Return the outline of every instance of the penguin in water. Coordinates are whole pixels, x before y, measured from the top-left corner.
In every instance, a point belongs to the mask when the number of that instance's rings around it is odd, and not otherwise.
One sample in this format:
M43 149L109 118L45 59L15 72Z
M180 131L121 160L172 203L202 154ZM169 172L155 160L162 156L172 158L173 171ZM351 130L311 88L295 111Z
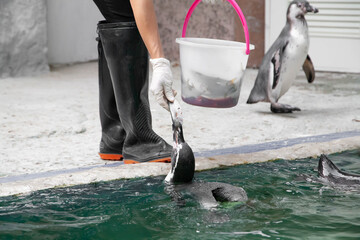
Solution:
M278 101L290 88L301 66L305 72L308 82L311 83L315 80L315 72L313 64L308 54L309 42L308 26L304 15L309 12L317 13L319 11L308 3L310 2L302 0L291 1L287 11L287 21L285 26L279 36L267 52L264 57L259 69L257 77L253 88L247 101L248 105L262 101L271 103L271 111L274 113L291 113L294 111L300 111L300 109L286 104L277 103Z
M348 173L340 170L326 155L322 154L320 157L318 167L318 176L323 179L324 179L333 184L338 185L359 186L360 186L360 175Z
M165 181L168 185L166 189L173 199L178 202L182 200L180 191L187 191L195 197L204 208L210 209L218 206L219 202L244 202L248 200L247 195L244 189L240 187L233 186L229 184L216 182L192 182L195 170L195 158L192 150L189 145L185 142L183 134L182 125L183 120L181 108L178 102L175 99L174 103L169 103L169 106L173 123L172 127L173 129L173 150L171 158L171 169L165 179Z

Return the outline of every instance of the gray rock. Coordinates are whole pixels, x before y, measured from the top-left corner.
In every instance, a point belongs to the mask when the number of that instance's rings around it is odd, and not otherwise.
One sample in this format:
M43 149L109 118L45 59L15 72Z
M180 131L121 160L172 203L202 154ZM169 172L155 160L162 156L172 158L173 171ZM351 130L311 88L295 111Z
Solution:
M47 62L47 47L46 24L46 4L45 0L1 0L0 5L0 77L14 77L28 75L35 75L49 70Z

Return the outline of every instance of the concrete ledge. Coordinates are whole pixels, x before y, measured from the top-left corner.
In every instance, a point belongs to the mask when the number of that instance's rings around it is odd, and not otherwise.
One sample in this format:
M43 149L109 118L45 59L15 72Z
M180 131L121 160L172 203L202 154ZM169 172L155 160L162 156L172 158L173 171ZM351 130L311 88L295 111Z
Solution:
M212 157L203 157L197 158L196 169L198 171L227 166L232 166L242 164L248 164L260 162L264 162L279 159L286 159L291 160L303 158L313 157L315 158L322 154L330 154L345 151L347 150L360 149L360 135L354 137L338 139L326 142L308 142L285 146L281 148L276 149L272 149L249 153L239 154L234 154L220 155Z
M280 141L249 145L213 151L207 151L196 153L196 171L202 171L220 167L261 162L278 159L294 159L319 156L321 154L329 154L354 149L360 149L360 131L346 132L315 136L303 138L298 138ZM170 168L170 164L156 163L148 163L133 165L125 165L120 162L111 164L58 171L14 176L0 179L0 196L4 196L28 193L34 191L57 187L63 187L111 180L153 176L166 175Z

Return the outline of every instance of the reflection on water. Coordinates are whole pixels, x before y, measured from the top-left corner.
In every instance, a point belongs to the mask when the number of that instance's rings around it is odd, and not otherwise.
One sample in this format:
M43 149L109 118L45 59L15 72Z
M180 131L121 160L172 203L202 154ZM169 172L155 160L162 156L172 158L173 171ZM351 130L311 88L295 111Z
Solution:
M318 159L303 159L294 161L286 161L282 160L265 163L252 164L197 173L196 180L223 182L242 187L246 190L249 200L244 204L223 203L217 209L206 210L189 194L184 193L179 196L182 200L181 204L172 200L165 190L166 186L162 181L165 176L140 179L115 181L41 191L29 195L0 198L0 239L161 239L305 239L357 239L360 235L360 190L355 187L334 187L318 180L316 171ZM330 156L336 165L347 172L360 173L360 151L349 151Z

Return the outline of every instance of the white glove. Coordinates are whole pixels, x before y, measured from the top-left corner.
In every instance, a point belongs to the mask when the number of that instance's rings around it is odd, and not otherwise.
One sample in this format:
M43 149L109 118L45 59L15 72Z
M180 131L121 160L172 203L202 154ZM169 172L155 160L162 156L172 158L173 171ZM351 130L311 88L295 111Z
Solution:
M173 77L170 66L170 61L164 58L157 58L155 59L150 59L151 64L153 69L152 80L150 87L150 90L155 97L157 102L164 108L169 111L168 101L173 102L175 101L174 95L175 91L172 88Z

